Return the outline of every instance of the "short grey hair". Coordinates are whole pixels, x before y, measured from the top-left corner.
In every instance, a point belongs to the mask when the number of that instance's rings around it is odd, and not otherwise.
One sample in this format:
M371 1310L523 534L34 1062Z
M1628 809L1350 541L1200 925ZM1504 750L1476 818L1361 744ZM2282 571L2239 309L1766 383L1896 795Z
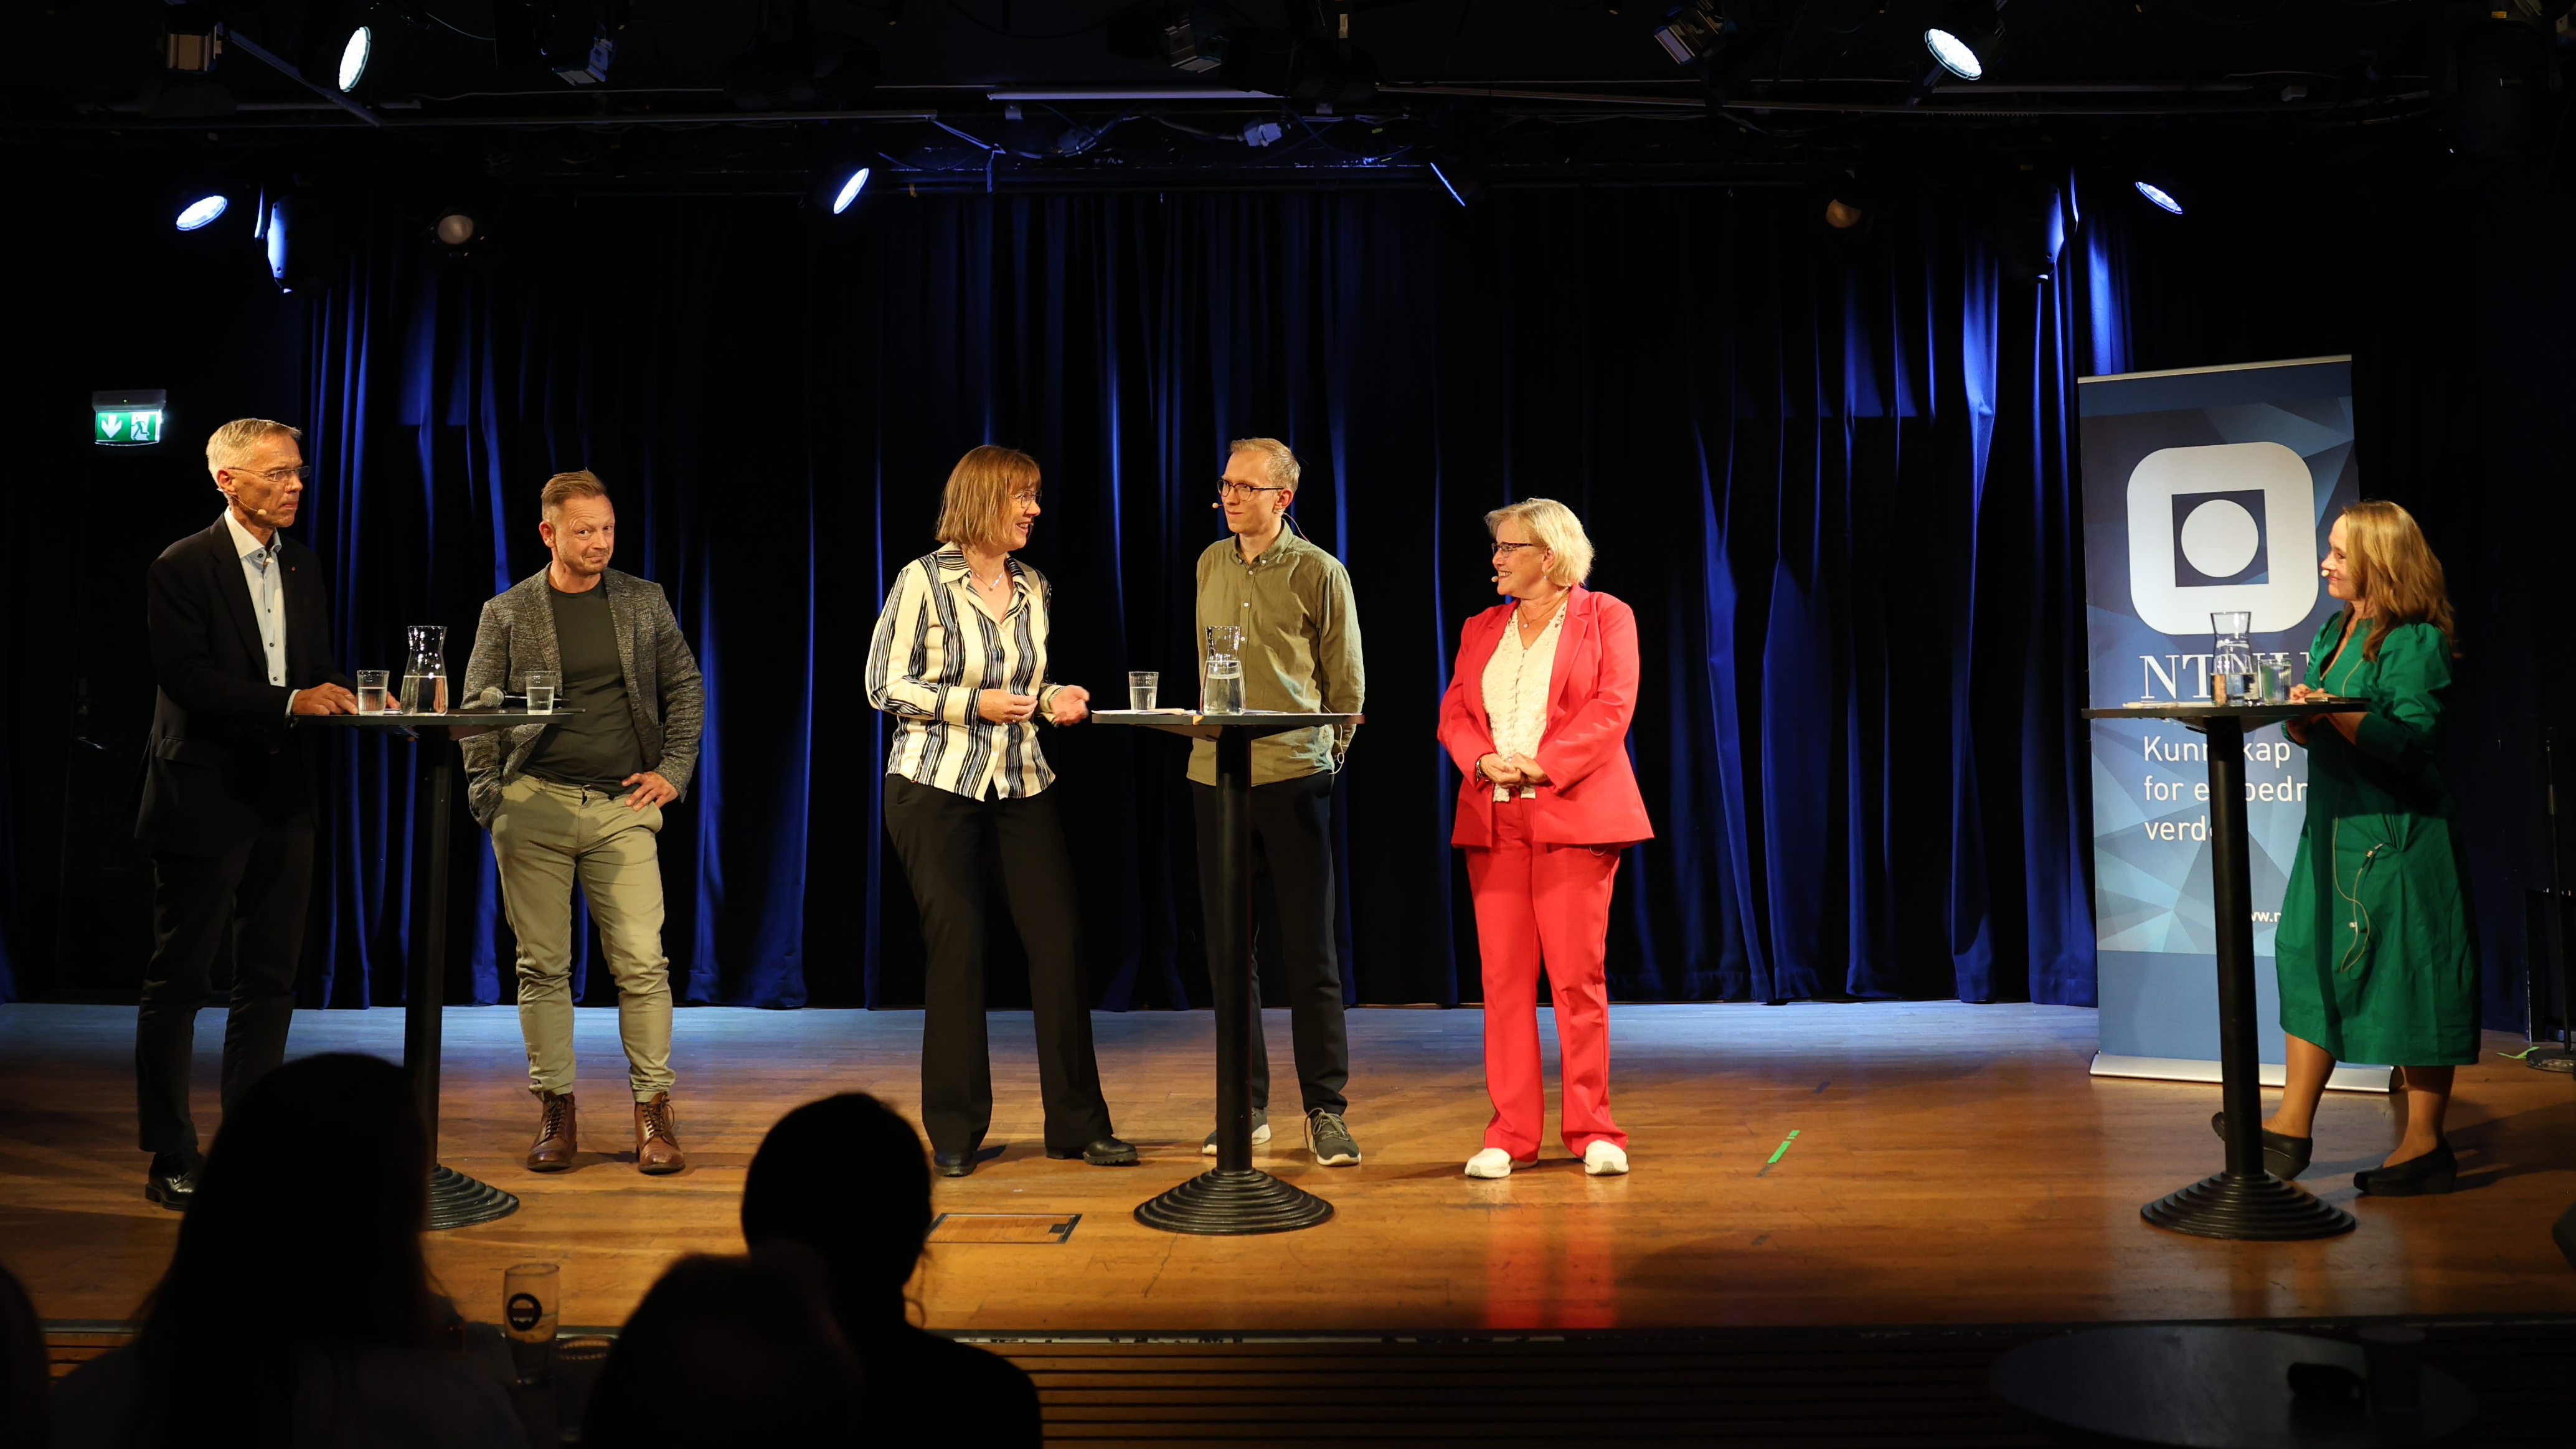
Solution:
M1584 582L1592 569L1595 551L1579 518L1566 505L1551 499L1532 496L1487 513L1484 520L1490 535L1498 535L1499 525L1506 520L1516 520L1530 536L1530 540L1555 554L1546 571L1551 582L1568 587Z
M1298 487L1301 467L1296 457L1286 444L1274 438L1256 437L1234 440L1230 445L1229 454L1248 452L1258 454L1265 459L1272 485L1279 488L1293 490Z
M249 451L271 437L282 436L300 440L303 435L300 429L280 422L261 418L242 418L224 424L211 435L205 449L210 475L237 462Z

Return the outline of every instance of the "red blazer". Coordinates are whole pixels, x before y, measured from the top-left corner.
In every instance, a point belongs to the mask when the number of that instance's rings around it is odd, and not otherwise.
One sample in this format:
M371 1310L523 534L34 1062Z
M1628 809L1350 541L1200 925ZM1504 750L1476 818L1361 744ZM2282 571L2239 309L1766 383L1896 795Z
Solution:
M1546 844L1597 845L1632 843L1654 837L1625 746L1635 707L1640 670L1633 609L1617 599L1579 586L1572 591L1554 661L1546 725L1535 757L1550 779L1534 797L1534 839ZM1493 785L1478 773L1478 762L1496 749L1481 675L1511 622L1515 604L1504 603L1467 620L1440 715L1439 738L1465 775L1457 804L1453 845L1488 848L1493 844Z

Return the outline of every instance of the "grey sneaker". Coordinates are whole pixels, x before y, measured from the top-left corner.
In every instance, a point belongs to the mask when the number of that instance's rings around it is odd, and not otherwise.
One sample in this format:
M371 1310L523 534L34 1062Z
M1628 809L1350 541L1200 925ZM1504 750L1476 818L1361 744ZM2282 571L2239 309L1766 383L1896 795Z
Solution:
M1252 1126L1250 1140L1253 1146L1263 1146L1271 1140L1272 1132L1268 1123L1265 1110L1256 1108L1251 1114ZM1213 1156L1218 1155L1218 1132L1212 1130L1203 1141L1202 1155Z
M1348 1129L1341 1114L1318 1109L1307 1113L1306 1128L1308 1143L1316 1163L1325 1166L1356 1165L1362 1161L1361 1151Z

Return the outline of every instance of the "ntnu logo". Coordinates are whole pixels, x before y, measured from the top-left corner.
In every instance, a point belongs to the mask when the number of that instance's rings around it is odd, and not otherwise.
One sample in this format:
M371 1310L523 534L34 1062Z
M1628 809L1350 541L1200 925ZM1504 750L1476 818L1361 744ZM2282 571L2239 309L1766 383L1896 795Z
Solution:
M2294 629L2308 617L2318 593L2314 487L2307 463L2291 449L2273 441L2165 448L2143 458L2131 474L2127 496L2131 594L2141 622L2167 635L2207 634L2213 611L2245 610L2256 634Z

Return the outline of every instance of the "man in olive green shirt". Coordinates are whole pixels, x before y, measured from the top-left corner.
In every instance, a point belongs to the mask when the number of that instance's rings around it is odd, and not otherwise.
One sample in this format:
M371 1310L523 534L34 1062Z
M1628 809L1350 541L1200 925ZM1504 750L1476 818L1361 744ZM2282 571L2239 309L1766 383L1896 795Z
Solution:
M1196 610L1203 664L1207 626L1239 626L1245 709L1359 713L1365 696L1360 634L1348 574L1338 560L1297 533L1286 518L1301 472L1293 452L1274 438L1235 441L1219 492L1230 535L1203 552L1196 565ZM1255 856L1275 887L1290 988L1290 1011L1308 1145L1319 1165L1357 1165L1362 1156L1344 1121L1348 1056L1339 958L1331 823L1334 779L1356 727L1296 731L1252 742L1252 827ZM1214 878L1215 760L1213 741L1194 742L1188 773L1201 842L1202 901L1212 912L1222 884ZM1267 1142L1268 1057L1261 1033L1252 1039L1254 1143ZM1213 1131L1202 1150L1217 1151Z

